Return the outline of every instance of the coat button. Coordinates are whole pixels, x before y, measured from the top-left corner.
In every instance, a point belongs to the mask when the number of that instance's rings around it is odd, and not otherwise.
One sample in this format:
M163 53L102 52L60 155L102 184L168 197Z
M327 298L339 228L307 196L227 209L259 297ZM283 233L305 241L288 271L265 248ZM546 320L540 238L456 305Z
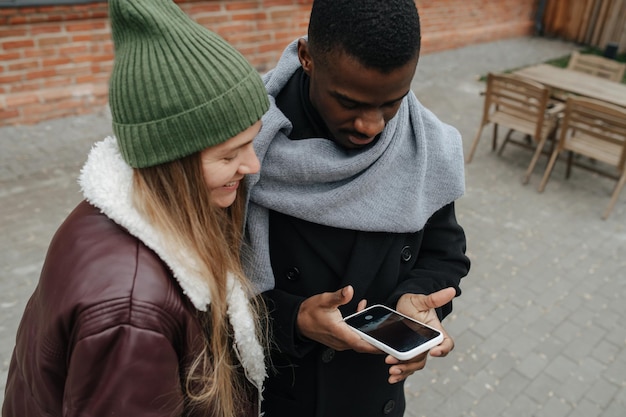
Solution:
M335 350L331 348L327 348L322 354L322 360L324 363L328 363L332 361L335 355Z
M403 262L407 262L412 258L411 247L409 246L404 246L401 251L401 259Z
M390 400L386 402L383 409L383 413L386 415L391 413L395 407L395 402L394 400Z
M285 274L286 278L290 281L294 281L298 280L300 276L300 272L298 268L296 267L292 267L288 269L287 270Z

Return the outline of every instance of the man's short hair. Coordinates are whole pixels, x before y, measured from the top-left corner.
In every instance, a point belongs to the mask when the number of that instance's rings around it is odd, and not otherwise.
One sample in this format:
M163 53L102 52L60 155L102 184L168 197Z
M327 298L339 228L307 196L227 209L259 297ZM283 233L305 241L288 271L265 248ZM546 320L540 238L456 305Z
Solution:
M322 61L331 53L344 52L355 58L366 67L380 70L386 72L401 67L419 54L421 37L418 12L414 0L314 0L311 13L308 32L310 49L313 56Z

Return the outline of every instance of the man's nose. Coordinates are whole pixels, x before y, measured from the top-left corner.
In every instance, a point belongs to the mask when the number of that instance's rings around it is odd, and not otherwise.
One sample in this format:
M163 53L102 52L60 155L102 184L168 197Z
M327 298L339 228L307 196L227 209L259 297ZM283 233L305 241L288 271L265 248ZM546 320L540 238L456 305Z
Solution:
M380 133L381 133L385 126L385 121L383 115L381 111L377 109L370 110L364 111L356 118L354 126L356 131L365 136L369 138L374 137Z

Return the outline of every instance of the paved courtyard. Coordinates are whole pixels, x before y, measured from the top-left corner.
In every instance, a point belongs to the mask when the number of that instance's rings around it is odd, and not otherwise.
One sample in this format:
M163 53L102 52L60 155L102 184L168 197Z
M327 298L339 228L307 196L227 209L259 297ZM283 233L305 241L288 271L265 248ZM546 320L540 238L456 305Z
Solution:
M457 204L457 214L467 233L472 269L462 286L464 294L456 300L454 313L443 323L456 342L456 349L446 358L430 358L427 368L411 377L406 385L408 400L407 416L548 417L623 417L626 413L626 192L619 200L610 218L604 222L601 217L615 182L577 169L566 181L562 162L558 162L544 193L535 191L547 159L541 159L528 186L520 182L530 158L530 152L511 146L500 157L490 151L491 129L486 129L472 163L466 166L467 193ZM0 402L19 318L36 282L48 243L59 224L81 198L76 179L91 144L110 133L110 116L106 111L96 114L49 121L34 126L0 127ZM576 45L555 40L528 37L483 44L422 56L413 86L418 98L438 116L461 131L467 152L477 129L482 110L480 75L537 63L569 53Z

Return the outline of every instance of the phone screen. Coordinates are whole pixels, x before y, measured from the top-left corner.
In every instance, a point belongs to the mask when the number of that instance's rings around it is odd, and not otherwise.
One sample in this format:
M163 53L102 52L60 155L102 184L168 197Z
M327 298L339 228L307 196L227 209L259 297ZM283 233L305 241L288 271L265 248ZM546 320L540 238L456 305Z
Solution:
M440 334L435 330L407 318L383 307L373 307L360 314L347 318L346 323L366 334L380 341L394 349L401 352L406 352L437 337Z

